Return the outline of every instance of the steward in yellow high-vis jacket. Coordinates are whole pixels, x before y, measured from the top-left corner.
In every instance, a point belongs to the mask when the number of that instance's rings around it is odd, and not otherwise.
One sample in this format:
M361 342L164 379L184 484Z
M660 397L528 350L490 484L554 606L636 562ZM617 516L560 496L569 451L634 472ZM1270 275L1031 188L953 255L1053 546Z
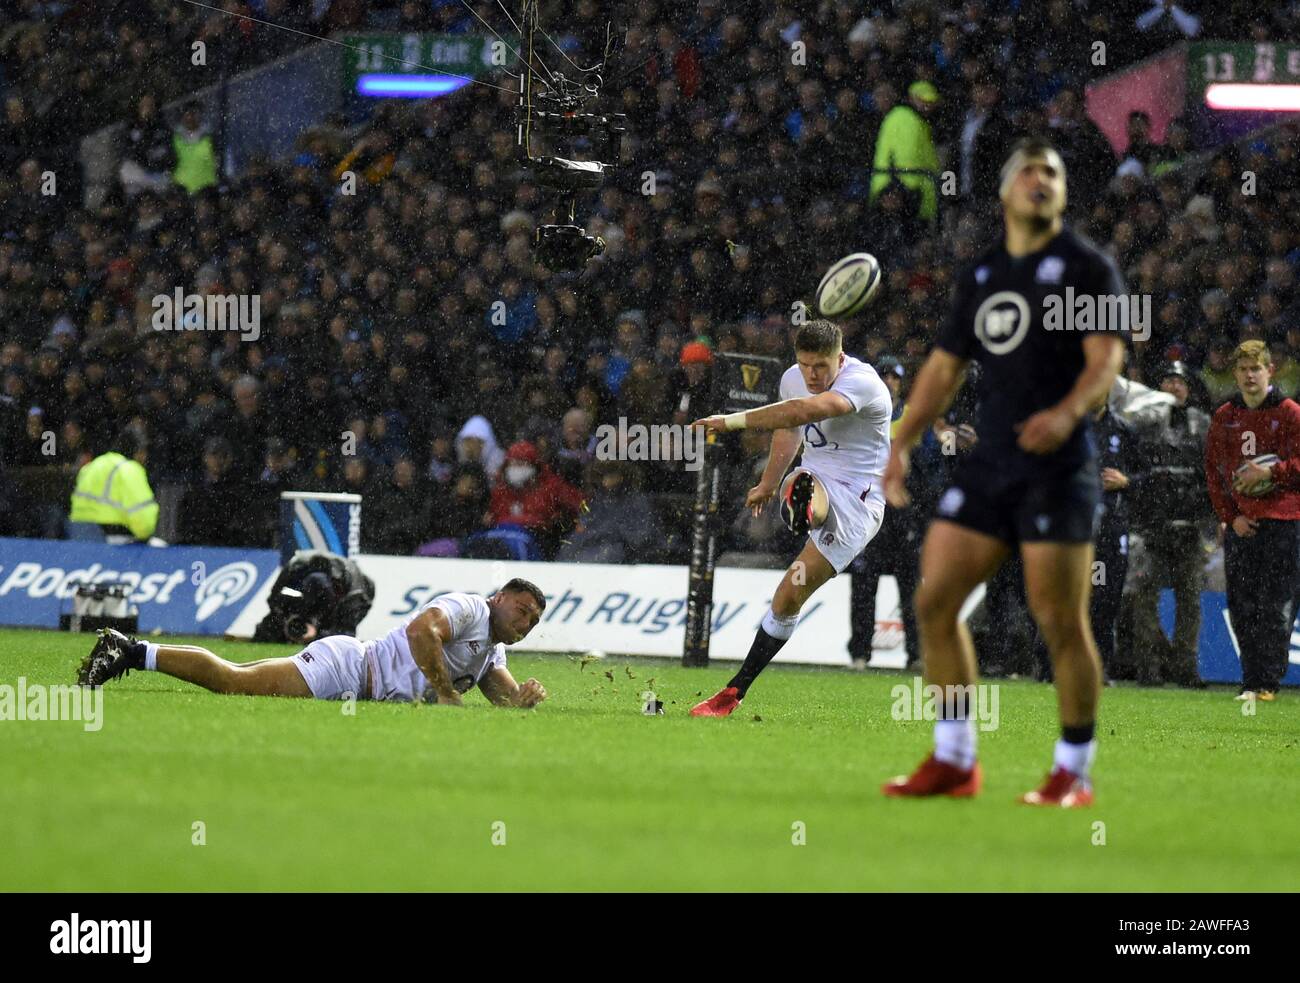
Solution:
M100 540L109 535L129 535L138 540L148 540L154 533L160 511L148 481L144 465L147 454L146 444L129 428L113 444L118 449L100 455L83 466L78 473L69 516L69 538Z
M185 107L180 125L173 131L173 152L176 164L172 174L173 181L192 195L218 183L218 151L213 137L202 118L202 104L193 102Z
M919 217L929 223L934 223L937 216L937 186L940 166L929 118L939 100L939 92L931 82L917 81L907 88L908 103L897 105L885 115L877 138L869 197L873 204L891 180L897 180L919 197Z

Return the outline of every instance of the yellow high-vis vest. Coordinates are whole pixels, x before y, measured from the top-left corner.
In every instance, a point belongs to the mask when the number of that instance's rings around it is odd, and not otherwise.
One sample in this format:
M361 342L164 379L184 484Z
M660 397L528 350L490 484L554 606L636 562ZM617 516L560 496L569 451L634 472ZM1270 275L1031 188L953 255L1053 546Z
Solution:
M176 165L172 176L174 181L192 194L217 184L218 180L217 156L213 138L206 133L192 141L186 139L178 132L173 135L173 147L176 159Z
M125 526L138 539L144 540L152 536L156 528L159 510L142 464L117 452L110 452L93 459L79 470L71 500L70 521Z

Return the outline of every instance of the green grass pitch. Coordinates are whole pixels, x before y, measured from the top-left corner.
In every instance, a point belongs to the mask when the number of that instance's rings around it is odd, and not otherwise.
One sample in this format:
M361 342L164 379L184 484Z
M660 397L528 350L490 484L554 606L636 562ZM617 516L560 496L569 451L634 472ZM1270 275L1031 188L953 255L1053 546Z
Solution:
M88 733L80 722L0 721L1 890L155 891L160 890L1001 890L1134 891L1294 890L1300 865L1300 783L1294 779L1300 733L1300 695L1289 692L1247 717L1223 687L1200 692L1119 688L1104 693L1095 778L1099 802L1092 810L1033 810L1012 801L1045 774L1056 733L1054 692L1040 683L1002 682L999 729L980 737L986 789L973 801L894 801L880 796L881 780L913 767L931 746L931 724L893 720L891 689L910 676L776 666L763 675L738 713L727 720L692 720L685 710L726 681L732 666L687 671L671 661L606 659L583 667L567 657L518 655L510 660L516 677L540 677L552 697L534 712L494 709L474 692L463 709L359 703L353 716L332 702L218 696L161 675L136 673L104 687L103 729ZM92 636L17 630L0 632L0 684L70 682ZM199 640L236 661L290 654L290 647ZM666 703L664 717L643 716L639 699L648 686Z

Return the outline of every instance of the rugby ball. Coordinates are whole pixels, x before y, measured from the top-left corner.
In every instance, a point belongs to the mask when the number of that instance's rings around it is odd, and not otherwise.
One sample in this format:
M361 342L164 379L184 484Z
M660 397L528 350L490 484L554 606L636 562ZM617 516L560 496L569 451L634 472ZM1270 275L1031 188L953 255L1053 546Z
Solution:
M880 286L882 277L880 263L869 253L861 252L848 255L832 265L820 281L816 295L818 309L824 318L839 319L851 317L869 304Z
M1266 467L1277 464L1281 458L1275 454L1265 454L1253 458L1248 462L1243 462L1236 470L1235 474L1239 477L1243 475L1250 463ZM1273 483L1271 479L1267 479L1252 490L1249 494L1253 496L1261 496L1269 493L1273 488Z

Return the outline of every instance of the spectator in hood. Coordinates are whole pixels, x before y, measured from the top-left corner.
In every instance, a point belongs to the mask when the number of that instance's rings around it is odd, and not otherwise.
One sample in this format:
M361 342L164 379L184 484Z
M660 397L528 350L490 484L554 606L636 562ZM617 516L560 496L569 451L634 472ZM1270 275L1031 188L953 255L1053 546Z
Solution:
M1234 395L1236 390L1232 361L1231 361L1234 345L1228 337L1219 337L1214 339L1210 346L1206 362L1200 372L1200 379L1209 394L1211 408L1215 409Z
M273 548L278 527L280 496L282 492L297 490L302 480L301 472L286 442L280 437L271 437L265 441L261 468L251 492L253 512L250 521L255 528L256 538L250 541L261 548Z
M470 418L457 434L455 445L457 464L478 464L489 477L493 481L504 463L505 455L498 443L491 423L483 415L477 415Z
M490 528L517 527L532 533L547 554L551 553L546 546L558 543L559 535L570 527L583 508L584 498L580 490L562 479L541 462L536 447L528 441L518 441L510 446L505 461L492 492L488 521Z

